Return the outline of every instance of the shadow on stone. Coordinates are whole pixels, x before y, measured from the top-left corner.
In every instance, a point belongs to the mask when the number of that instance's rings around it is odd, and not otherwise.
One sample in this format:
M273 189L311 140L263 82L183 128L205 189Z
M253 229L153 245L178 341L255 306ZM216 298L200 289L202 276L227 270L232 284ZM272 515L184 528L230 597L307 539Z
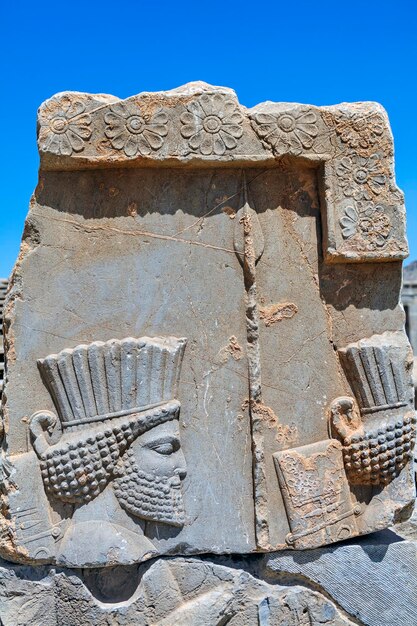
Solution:
M115 604L127 601L133 596L139 585L143 570L136 564L131 566L119 566L87 569L79 570L79 575L83 582L95 599L103 603L110 604Z

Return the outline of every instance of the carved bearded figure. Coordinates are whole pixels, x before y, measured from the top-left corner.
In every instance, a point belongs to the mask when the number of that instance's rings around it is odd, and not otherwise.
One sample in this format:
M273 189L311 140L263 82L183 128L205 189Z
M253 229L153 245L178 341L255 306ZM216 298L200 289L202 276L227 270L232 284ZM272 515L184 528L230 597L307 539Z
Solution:
M117 467L117 477L114 482L114 488L115 494L122 507L129 513L145 520L169 524L175 526L182 526L185 521L185 517L181 487L181 483L186 474L184 457L180 447L180 443L175 422L164 424L149 431L136 440L121 459Z
M129 560L151 556L156 548L145 535L146 523L164 524L173 527L183 527L185 520L181 484L186 475L185 459L180 444L178 425L180 404L175 398L186 339L171 337L144 338L138 339L128 338L121 341L96 342L49 356L38 362L42 376L55 404L59 419L51 411L41 411L32 415L30 428L46 492L49 497L66 505L68 519L60 544L58 557L63 563L75 565L86 558L93 565L98 559L95 552L105 550L121 563L125 552Z

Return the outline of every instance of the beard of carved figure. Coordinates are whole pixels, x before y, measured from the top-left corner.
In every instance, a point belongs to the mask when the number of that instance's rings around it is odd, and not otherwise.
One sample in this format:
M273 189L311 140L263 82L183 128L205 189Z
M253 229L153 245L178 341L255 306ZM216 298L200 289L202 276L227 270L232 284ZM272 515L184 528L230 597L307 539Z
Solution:
M176 475L169 477L164 477L146 473L142 471L136 462L135 454L129 449L118 464L117 472L118 476L113 482L114 492L123 509L135 516L150 521L164 523L179 527L185 524L185 514L181 486L181 479Z

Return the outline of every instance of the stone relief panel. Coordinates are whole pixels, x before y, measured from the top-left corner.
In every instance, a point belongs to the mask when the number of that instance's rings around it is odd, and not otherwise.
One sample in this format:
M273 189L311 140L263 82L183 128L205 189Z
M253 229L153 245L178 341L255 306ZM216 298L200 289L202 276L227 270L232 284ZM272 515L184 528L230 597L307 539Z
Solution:
M186 463L181 447L178 428L180 404L176 398L180 371L186 340L172 337L143 337L81 345L37 361L40 371L56 407L56 415L50 411L39 411L30 418L30 430L33 446L38 458L44 488L52 506L57 502L67 505L62 519L49 530L54 540L57 560L74 565L101 563L101 554L108 552L108 559L118 562L137 560L156 554L155 547L145 534L145 524L136 524L136 520L180 527L185 524L185 513L180 484L186 475ZM28 532L22 541L29 545L38 538L37 507L17 511L19 521ZM37 546L37 557L51 558L50 546Z
M375 249L402 229L401 209L386 212L383 197L398 193L388 170L390 147L383 112L372 104L372 133L362 122L363 106L320 108L301 105L265 103L247 112L230 90L195 84L163 94L143 94L121 101L108 96L59 95L40 108L43 143L57 127L66 136L42 147L40 181L33 199L5 311L7 374L2 408L5 430L1 459L2 472L0 534L1 554L13 560L78 568L134 564L160 555L236 554L317 547L378 530L408 516L415 496L410 460L416 430L409 362L409 347L403 331L403 314L398 304L401 275L400 263L376 263ZM329 267L329 233L338 237L335 256L345 263ZM77 124L92 131L84 144L76 144ZM353 243L360 238L366 248L361 257L352 256ZM339 221L339 200L346 209ZM342 255L339 243L350 240ZM381 285L375 293L375 272Z
M360 484L385 485L392 481L413 458L416 430L416 418L414 410L410 409L412 398L411 380L412 364L409 346L401 333L387 332L349 345L339 351L345 370L359 406L359 410L351 397L338 398L331 405L331 433L342 442L345 467L350 483Z
M296 548L311 548L330 542L355 536L368 523L374 494L379 498L385 487L396 480L394 489L404 490L404 472L412 475L417 419L413 409L412 362L410 347L403 333L386 332L351 344L339 350L339 355L356 400L347 396L337 397L329 406L329 435L333 439L273 454L277 473L291 530L285 541ZM370 488L367 503L369 507L364 506L364 487Z
M178 170L162 171L162 179L149 169L139 181L136 169L110 180L105 170L99 181L91 171L83 181L74 182L72 172L64 185L74 192L61 194L62 183L43 185L43 199L50 217L45 221L36 208L33 217L48 251L67 250L71 258L52 262L58 271L51 273L47 288L28 277L28 285L41 291L20 299L14 294L8 304L9 345L14 342L20 358L9 358L7 400L4 412L9 424L3 460L11 465L11 474L5 486L4 503L14 523L2 519L2 553L24 560L54 561L75 567L137 561L162 553L194 553L198 542L201 552L246 551L254 546L251 453L248 408L242 408L247 389L247 374L245 318L235 315L244 303L242 268L233 246L234 221L222 208L240 208L235 192L240 186L241 172L188 172L177 192ZM107 393L118 385L99 376L101 360L95 366L98 373L92 378L92 365L99 346L113 336L127 349L125 337L188 337L177 396L181 401L181 417L138 437L124 452L113 448L104 458L108 466L87 472L89 485L63 486L61 497L56 497L44 480L51 482L33 444L50 444L42 453L66 457L66 443L95 450L95 441L85 442L99 430L105 435L106 449L120 445L106 430L123 417L112 416L100 430L95 422L63 426L60 415L72 415L71 420L86 420L86 407L101 405L99 415L119 412L117 397L110 393L114 405L105 404ZM183 499L184 525L177 525L145 518L148 495L136 499L134 491L149 491L146 475L137 478L136 458L155 431L168 429L174 422L179 432L167 433L179 440L187 464L180 473L181 488L170 495L179 495L176 519ZM46 379L46 373L67 364L66 379L71 402L66 414L55 402L54 378ZM108 551L89 541L88 523L106 520L106 511L110 516L108 528L123 526L116 532L107 532ZM43 275L51 261L36 244L22 264L31 272L32 251L37 258L35 276ZM25 326L39 329L27 340L18 334L25 328L13 322L14 311L22 305L29 317ZM86 491L91 482L95 490L105 489L83 504L72 500L72 488ZM30 418L39 411L58 415L51 434L43 430L49 419ZM120 536L130 537L135 549L120 550ZM115 474L119 469L125 473L133 466L132 485ZM164 356L153 355L151 368L162 367ZM115 495L129 492L126 509ZM40 308L28 304L43 292ZM143 397L139 408L160 401ZM207 206L202 200L201 189L210 208L218 207L206 218ZM25 529L16 523L27 508ZM135 203L137 215L127 215L125 209ZM128 389L134 373L124 369ZM209 521L222 519L221 529ZM228 481L220 480L227 466ZM135 453L130 462L127 456L129 448ZM73 264L79 265L74 281ZM78 375L84 391L80 397ZM158 508L167 509L166 504L158 501ZM110 454L121 456L117 464ZM156 453L161 462L169 458ZM129 410L139 405L127 404Z

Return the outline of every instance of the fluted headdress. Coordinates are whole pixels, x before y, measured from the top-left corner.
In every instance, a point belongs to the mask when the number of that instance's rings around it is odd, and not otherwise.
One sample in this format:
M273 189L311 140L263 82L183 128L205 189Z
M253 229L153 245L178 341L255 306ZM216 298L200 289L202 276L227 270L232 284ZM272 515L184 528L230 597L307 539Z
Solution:
M97 341L87 345L80 345L72 349L66 349L57 354L53 354L37 361L40 372L53 400L63 428L73 427L140 412L176 398L181 364L186 342L186 338L164 337L150 337L134 338L129 337L122 340Z
M362 414L372 413L397 408L408 405L410 394L411 376L410 372L411 362L409 357L410 347L403 333L395 332L386 332L350 344L339 351L340 358L359 405Z

